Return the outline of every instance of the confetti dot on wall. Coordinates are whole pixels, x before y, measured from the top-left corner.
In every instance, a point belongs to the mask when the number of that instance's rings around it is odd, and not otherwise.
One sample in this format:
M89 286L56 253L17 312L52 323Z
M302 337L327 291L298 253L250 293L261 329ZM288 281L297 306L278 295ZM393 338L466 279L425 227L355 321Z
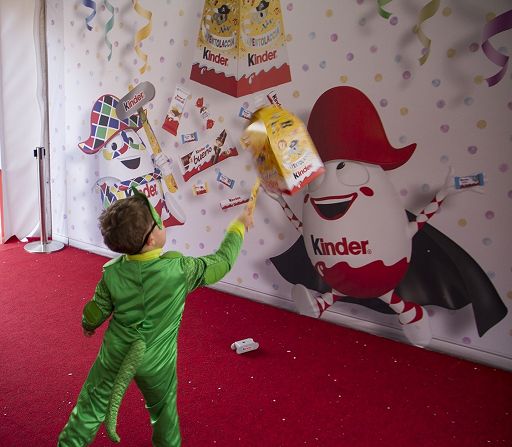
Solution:
M279 240L284 240L285 236L283 233L278 233L278 234L277 236Z
M409 111L407 107L401 107L400 110L400 114L403 116L407 115Z
M476 124L476 125L479 129L483 129L487 127L487 123L486 120L479 120Z
M509 190L507 194L508 198L512 199L512 190Z
M189 43L188 39L185 39L183 42L183 44L185 47L188 46Z
M380 106L382 107L386 107L388 105L388 101L385 99L381 99L379 102Z
M474 83L478 85L482 84L484 80L483 76L482 75L478 75L474 77Z
M190 248L190 244L189 243L185 243L185 248L188 250Z
M478 43L474 42L469 45L469 51L471 52L475 52L479 50L480 46Z
M346 59L349 61L352 61L354 58L354 54L350 52L346 55Z
M325 14L327 18L328 17L332 17L333 15L333 11L330 9L328 9Z
M440 159L441 163L445 164L449 161L449 157L445 155L441 156Z
M411 78L411 72L408 70L407 70L402 73L402 78L405 80L407 80Z
M338 34L334 33L330 35L330 39L332 42L336 42L338 39Z
M211 230L211 228L208 224L205 229L207 231L205 232L210 232Z
M448 58L453 58L456 54L456 50L452 48L451 48L447 50L446 54Z
M466 344L471 344L471 338L469 337L463 337L462 340L463 343Z
M512 290L510 291L508 291L506 296L507 296L508 299L512 299Z
M485 213L485 217L490 220L491 218L492 220L495 216L495 213L492 211L490 210Z
M171 38L169 41L169 43L171 46L174 45L175 42L174 39Z
M324 61L322 61L319 63L319 67L323 69L326 68L327 63L324 59Z
M205 215L206 214L206 210L205 209L201 209L200 213L202 214L200 215Z
M430 191L430 185L428 184L423 184L421 187L422 192L426 193Z
M299 98L300 96L300 92L298 90L294 90L292 96L295 98Z
M467 220L463 218L462 218L457 221L459 222L457 222L460 227L464 227L467 226Z
M394 59L394 60L396 63L400 63L402 58L401 55L396 55Z
M308 64L303 64L302 66L302 70L305 72L306 72L310 69L309 68Z
M400 190L400 194L403 198L404 197L408 195L408 190L404 188Z
M450 7L445 7L442 12L443 16L450 16L452 13L452 11Z
M391 18L389 22L392 26L394 26L398 24L398 17L394 16L392 17Z
M257 273L253 273L252 277L256 280L259 279L259 274Z
M292 41L293 39L293 38L292 34L287 34L286 36L286 40L288 43Z
M348 77L345 75L341 75L340 78L339 77L341 83L346 83L348 81Z
M293 3L288 3L286 7L288 11L292 11L293 9Z
M399 137L399 141L401 144L405 144L407 141L407 137L404 135L403 135Z
M179 12L179 16L181 17L182 15L183 17L185 13L184 10L180 9Z
M374 78L375 81L378 82L382 81L383 77L382 74L378 73L377 73Z
M376 45L372 45L370 48L370 52L372 53L376 53L378 51L378 47Z
M199 247L200 249L204 249L205 248L205 244L201 242L200 244L199 242Z
M494 19L496 15L495 14L494 12L490 12L486 14L486 21L488 21L488 22Z
M441 132L446 133L448 132L450 128L449 125L445 124L441 125L440 128Z
M432 79L432 85L435 87L439 87L441 83L442 82L438 79L434 79L433 81Z
M473 104L474 100L472 97L466 97L464 100L464 104L469 106Z
M436 103L437 108L444 108L445 104L446 104L444 100L438 100Z
M236 281L237 281L238 284L242 284L243 283L243 279L241 277L237 277Z
M509 167L507 163L503 163L499 165L499 171L503 173L507 172Z
M310 32L308 35L308 37L312 40L316 38L316 33L314 32Z
M482 241L483 245L488 246L490 246L492 243L492 239L487 237L485 238L483 238Z

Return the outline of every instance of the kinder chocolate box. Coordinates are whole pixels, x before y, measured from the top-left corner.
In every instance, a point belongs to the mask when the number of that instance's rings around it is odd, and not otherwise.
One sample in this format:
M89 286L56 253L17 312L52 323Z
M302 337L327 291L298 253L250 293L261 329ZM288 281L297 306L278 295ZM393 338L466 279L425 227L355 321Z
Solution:
M266 189L272 192L284 193L290 195L300 190L324 172L324 167L310 136L303 122L289 111L275 105L271 105L259 109L253 114L251 122L242 135L241 145L252 152L261 181Z
M225 0L221 2L205 0L190 79L236 97L242 96L291 81L280 0Z

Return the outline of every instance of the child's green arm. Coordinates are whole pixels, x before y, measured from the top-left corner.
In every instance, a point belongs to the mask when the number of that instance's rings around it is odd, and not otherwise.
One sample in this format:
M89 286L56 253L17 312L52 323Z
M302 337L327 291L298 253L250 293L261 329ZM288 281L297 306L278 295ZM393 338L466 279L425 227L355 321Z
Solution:
M111 300L110 293L102 277L96 287L94 296L84 307L82 318L82 327L89 331L93 331L103 323L111 314L113 310L113 305Z

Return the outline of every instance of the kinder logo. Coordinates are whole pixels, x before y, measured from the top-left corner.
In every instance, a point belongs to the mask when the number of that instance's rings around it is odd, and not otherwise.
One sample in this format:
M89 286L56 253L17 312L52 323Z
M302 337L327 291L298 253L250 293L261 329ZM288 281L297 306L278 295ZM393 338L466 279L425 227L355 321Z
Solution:
M206 60L216 63L220 65L227 66L228 64L228 58L224 57L220 54L215 54L205 47L203 49L203 59Z
M350 255L358 255L371 254L372 250L368 247L369 241L347 241L347 237L343 237L339 242L326 242L321 238L315 238L312 234L311 237L312 246L315 254L324 256L331 255L337 256Z
M145 98L144 92L141 92L133 97L133 98L123 102L124 109L126 112L128 111Z
M311 170L312 166L313 165L309 164L308 165L298 171L294 172L293 175L295 179L299 179L301 177L310 170Z
M140 191L143 193L149 198L158 195L158 193L157 184L155 183L151 184L146 184L142 190Z
M260 54L254 54L248 53L248 66L251 66L270 61L276 58L276 54L277 50L268 51L268 50L264 52L266 53Z

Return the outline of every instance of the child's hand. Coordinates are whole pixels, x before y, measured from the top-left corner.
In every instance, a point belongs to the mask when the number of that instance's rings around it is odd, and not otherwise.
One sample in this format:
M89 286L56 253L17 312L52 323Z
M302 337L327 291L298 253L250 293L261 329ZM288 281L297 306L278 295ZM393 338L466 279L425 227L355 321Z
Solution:
M244 209L238 218L238 220L244 224L246 230L249 230L254 224L253 219L253 215L252 204L250 201L244 208Z
M92 337L95 333L95 331L94 330L90 331L84 328L83 329L82 327L84 336L88 337Z

